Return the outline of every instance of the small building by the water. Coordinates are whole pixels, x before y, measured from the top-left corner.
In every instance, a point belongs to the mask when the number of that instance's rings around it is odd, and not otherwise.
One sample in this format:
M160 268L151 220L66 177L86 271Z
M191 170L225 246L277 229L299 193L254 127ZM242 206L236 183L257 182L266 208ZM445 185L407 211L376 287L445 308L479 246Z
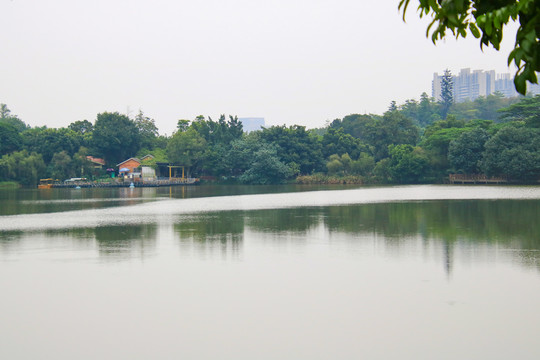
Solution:
M186 169L184 166L178 165L174 163L164 162L157 162L156 164L157 168L156 171L159 178L179 179L183 179L187 177Z
M102 158L98 158L91 156L86 156L86 159L90 162L91 162L94 169L97 170L104 169L106 164L104 159Z
M118 169L119 169L119 173L130 174L134 173L136 168L140 167L141 163L140 159L134 158L130 158L126 160L125 160L117 165Z
M143 180L141 181L155 181L157 178L155 169L150 165L143 165L143 162L151 160L155 157L150 154L146 155L140 159L136 158L130 158L118 164L117 165L119 174L120 174L135 181Z
M154 168L150 166L142 165L141 166L141 177L143 181L152 181L156 180L156 172Z

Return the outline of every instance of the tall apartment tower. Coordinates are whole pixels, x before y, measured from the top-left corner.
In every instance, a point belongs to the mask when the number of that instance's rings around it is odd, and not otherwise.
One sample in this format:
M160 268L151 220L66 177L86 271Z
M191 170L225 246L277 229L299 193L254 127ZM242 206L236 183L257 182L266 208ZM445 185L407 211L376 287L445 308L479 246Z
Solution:
M505 73L507 74L499 74L497 77L495 85L495 90L502 93L506 97L514 97L519 95L515 89L513 79L509 73Z
M242 123L244 132L248 132L260 130L265 126L265 119L262 117L247 117L243 118L239 118L238 120Z
M436 101L440 101L442 98L441 84L442 80L442 76L439 76L437 72L433 74L432 87L432 96Z
M479 70L474 70L471 72L470 68L460 69L459 75L453 75L453 94L455 102L473 101L480 96L485 97L496 92L500 92L506 97L513 97L518 95L514 86L513 79L510 74L496 74L494 70L487 71ZM441 100L441 83L442 77L438 73L434 73L432 84L432 96L437 100ZM528 91L534 94L540 93L540 86L528 84Z

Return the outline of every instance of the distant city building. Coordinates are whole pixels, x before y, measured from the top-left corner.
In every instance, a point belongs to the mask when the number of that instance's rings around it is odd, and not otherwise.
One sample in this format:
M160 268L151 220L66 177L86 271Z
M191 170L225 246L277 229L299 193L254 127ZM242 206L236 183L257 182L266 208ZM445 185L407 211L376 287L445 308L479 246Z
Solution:
M485 97L499 91L506 97L513 97L518 96L514 85L513 78L509 73L500 74L496 74L494 70L487 71L479 70L471 70L468 68L461 69L458 75L453 75L453 96L455 102L473 101L480 96ZM441 100L441 85L442 75L438 75L438 73L434 73L432 84L432 96L437 100ZM534 95L540 93L540 86L536 84L528 84L528 91Z
M264 118L260 117L250 117L248 118L239 118L238 120L242 123L244 132L248 132L260 130L265 126L265 122Z
M515 86L513 81L513 77L508 73L504 74L499 74L496 81L495 86L495 90L502 93L506 97L514 97L519 95L515 89Z

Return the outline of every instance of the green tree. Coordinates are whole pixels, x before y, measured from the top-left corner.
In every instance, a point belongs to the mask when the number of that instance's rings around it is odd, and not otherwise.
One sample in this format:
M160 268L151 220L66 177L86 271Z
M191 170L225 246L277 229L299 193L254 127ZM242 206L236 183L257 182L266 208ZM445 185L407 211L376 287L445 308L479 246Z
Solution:
M245 183L266 185L264 184L276 184L283 183L291 174L290 168L279 159L276 149L270 146L264 146L253 154L253 160L248 170L240 176L240 180Z
M374 181L380 183L388 183L392 181L391 168L391 159L389 158L384 158L376 163L374 169L373 168Z
M57 129L44 127L42 128L32 128L25 131L22 134L24 141L24 147L30 152L35 152L41 154L46 164L49 164L52 159L54 154L65 150L70 157L79 149L83 142L83 138L81 134L76 133L70 129L64 128Z
M517 91L525 96L526 90L526 82L537 83L536 72L540 72L540 6L537 0L477 0L473 1L465 0L419 0L418 8L420 17L431 16L432 20L427 29L427 33L431 32L431 38L434 43L445 38L447 29L457 38L466 37L469 32L475 37L480 39L480 46L490 45L499 50L504 28L511 21L519 21L519 27L517 31L515 45L508 58L509 64L513 61L518 69L514 80ZM403 12L404 19L410 0L400 0L398 8Z
M215 144L212 146L206 146L203 153L200 167L204 174L215 176L225 176L229 175L231 170L230 166L227 161L227 154L230 149L230 145L220 144Z
M423 182L428 168L428 161L427 157L422 149L418 147L414 147L408 144L402 144L398 145L392 145L389 147L390 159L390 172L393 180L399 183L416 183Z
M366 134L371 127L375 126L376 119L371 115L350 114L346 116L342 119L335 119L329 126L329 128L337 129L342 128L345 133L351 135L356 138L361 138L359 139L365 140Z
M382 118L377 119L375 126L366 131L366 142L374 147L374 156L377 161L389 155L388 150L389 145L396 145L401 144L416 145L419 139L419 131L418 127L414 125L411 119L398 112L386 112Z
M353 161L351 165L351 172L356 175L369 176L372 172L375 166L375 162L373 157L366 153L362 152L357 160Z
M345 174L350 174L353 161L347 152L346 154L342 154L340 160L343 165L343 170Z
M453 95L453 80L452 75L449 69L446 69L442 77L441 82L441 98L439 101L441 105L441 116L444 120L446 118L451 106L454 102Z
M71 158L66 151L62 151L54 154L50 163L48 167L48 172L51 177L57 179L64 179L74 177L76 169L73 166Z
M327 161L326 165L328 174L332 175L336 175L342 173L344 169L344 165L341 161L340 156L336 154L334 154L329 157L328 163Z
M155 141L159 135L158 129L155 124L155 120L149 117L145 116L142 110L140 110L133 121L138 130L140 142L140 148L147 148L151 149L155 147Z
M483 168L486 174L492 176L502 176L519 181L534 181L540 179L540 130L522 127L518 128L511 126L507 126L498 131L491 139L486 142L483 163Z
M426 128L420 146L425 150L429 160L431 176L435 179L446 176L450 168L450 164L448 160L448 151L451 141L455 140L464 132L469 131L465 127L465 122L461 120L457 120L453 115L448 115L447 120L442 120L435 122Z
M288 127L284 126L273 126L269 128L264 128L260 133L261 139L265 142L276 146L277 155L281 161L291 167L297 167L300 174L310 174L315 171L319 171L323 165L323 159L321 145L318 136L306 130L304 126L295 125Z
M521 121L525 122L528 127L540 128L540 95L536 95L535 97L529 98L524 98L518 103L512 105L506 108L500 110L501 116L501 120L506 121Z
M400 105L399 107L399 111L404 115L412 120L417 126L420 125L419 118L419 106L418 102L414 99L407 99L404 104Z
M473 101L466 101L458 103L454 103L450 110L450 114L456 117L457 119L470 120L480 119L485 120L490 120L495 122L499 121L500 115L500 110L513 104L519 101L519 97L509 98L505 98L503 94L499 92L496 92L487 96L480 96Z
M424 92L421 94L418 109L418 122L421 127L425 127L431 124L436 121L441 120L438 111L438 104Z
M229 121L223 113L217 121L213 121L212 118L205 119L203 116L199 116L191 123L191 127L195 129L206 141L209 145L222 144L228 145L232 140L240 138L243 134L242 125L237 116L229 116Z
M262 148L268 145L260 136L260 132L251 132L241 138L231 142L231 146L225 157L224 161L228 166L230 170L230 174L233 176L239 176L249 169L253 160L253 154Z
M81 120L71 123L68 127L69 129L73 131L82 135L90 133L93 131L93 125L90 121L86 120Z
M23 141L21 136L17 130L12 124L0 122L0 156L16 151L21 149Z
M171 138L167 146L167 156L170 162L183 166L190 167L189 171L191 172L192 168L196 168L202 159L206 143L205 139L193 128L190 128L184 132L177 131Z
M368 148L370 153L371 151L376 161L388 156L388 146L392 144L408 144L415 145L419 138L419 128L414 123L412 119L406 116L401 111L387 111L382 117L373 115L362 115L354 114L344 117L343 120L336 119L330 124L329 131L333 129L337 130L341 128L346 133L360 139L363 144L367 145L367 148L361 148L358 150L366 152ZM359 152L351 153L354 156Z
M2 119L6 118L10 116L11 111L7 106L6 104L1 103L0 106L0 119Z
M11 125L16 128L18 132L21 132L27 129L28 127L25 123L16 116L11 114L11 110L7 107L7 105L2 103L1 105L0 103L0 123L10 124Z
M322 137L321 141L322 149L322 155L326 158L333 154L341 155L347 153L351 155L354 158L358 157L361 152L371 152L368 146L362 143L362 141L345 132L343 128L329 128Z
M177 127L178 131L184 132L185 131L189 128L190 124L190 122L189 120L181 119L177 121Z
M156 167L156 163L161 162L167 162L169 161L167 157L166 146L164 147L166 148L156 148L151 150L149 149L142 149L137 153L137 157L140 159L143 157L147 155L152 155L153 157L152 159L148 159L143 161L142 164L145 165L151 166L155 168Z
M231 148L231 143L243 137L243 127L237 116L230 116L227 118L223 113L216 122L210 118L206 119L202 116L198 116L188 127L189 122L186 120L179 120L178 123L179 132L186 131L190 129L196 132L207 142L199 164L199 169L204 174L216 176L230 176L232 173L231 165L227 161L231 159L227 155Z
M499 117L499 110L508 104L508 101L501 92L496 92L485 97L481 96L474 100L475 107L479 110L478 111L477 119L497 121Z
M5 155L0 158L0 180L15 181L25 185L30 185L34 186L37 185L39 179L45 175L46 167L41 155L34 152L30 153L26 150L22 150Z
M134 156L140 148L140 139L139 130L136 124L126 116L122 115L117 112L111 113L105 112L97 115L92 136L92 147L97 155L104 157L109 166L114 166L120 162Z
M89 155L89 149L85 147L81 146L77 152L72 156L72 160L71 164L74 177L83 177L92 178L97 175L103 175L105 171L94 169L93 164L85 157Z
M489 138L489 135L487 131L481 128L475 128L475 129L462 133L458 138L450 142L448 153L448 159L455 170L462 173L471 174L481 173L480 167L486 142Z

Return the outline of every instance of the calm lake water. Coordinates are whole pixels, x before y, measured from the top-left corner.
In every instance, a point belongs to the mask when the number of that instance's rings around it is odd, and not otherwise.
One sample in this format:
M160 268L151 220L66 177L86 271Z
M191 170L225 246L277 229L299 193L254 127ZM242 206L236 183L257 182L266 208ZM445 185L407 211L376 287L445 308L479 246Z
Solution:
M198 186L151 189L65 189L0 191L0 359L431 359L539 359L540 304L540 187L484 186L309 187L301 186L255 187Z

